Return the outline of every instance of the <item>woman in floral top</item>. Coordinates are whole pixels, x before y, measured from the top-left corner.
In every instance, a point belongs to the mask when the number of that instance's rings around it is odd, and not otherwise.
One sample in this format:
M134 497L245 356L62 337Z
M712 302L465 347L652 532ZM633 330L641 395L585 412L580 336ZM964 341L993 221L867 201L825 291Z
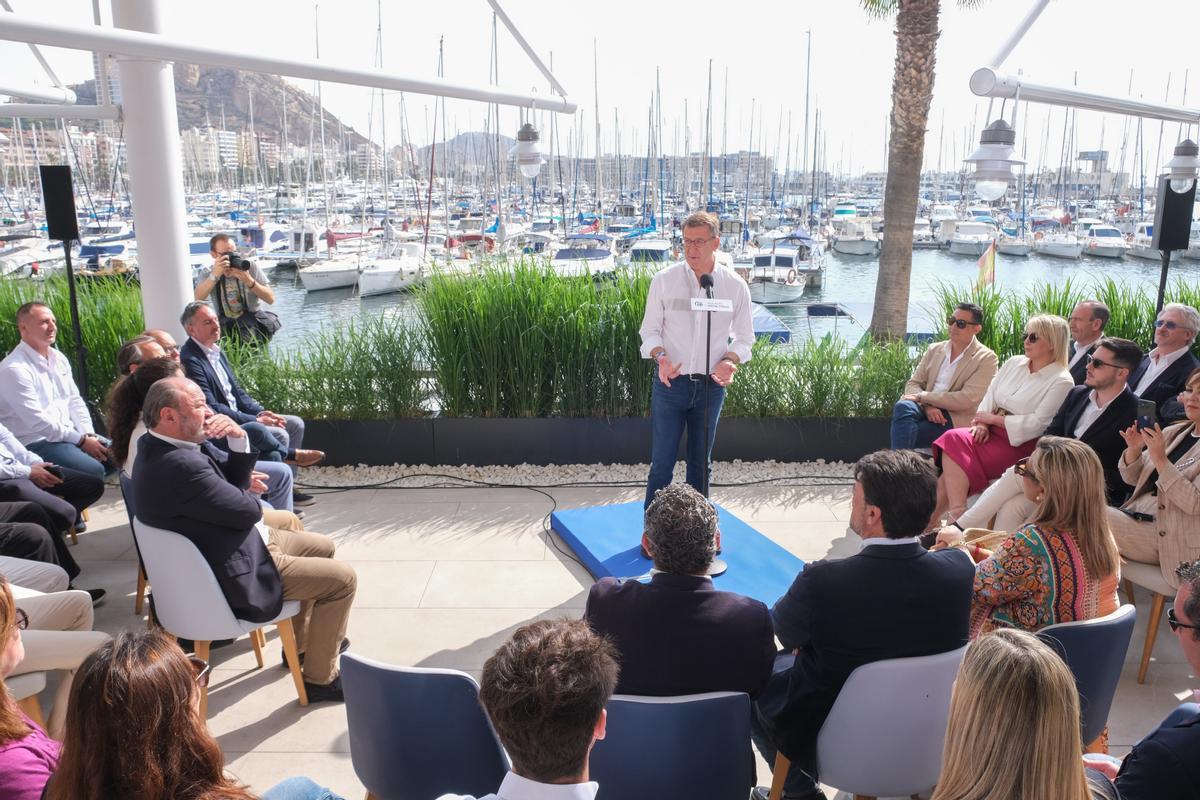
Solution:
M941 543L964 548L977 562L970 632L972 638L1000 627L1018 628L1033 632L1052 624L1101 617L1117 609L1116 591L1119 578L1119 554L1107 520L1103 470L1093 450L1078 440L1050 436L1042 437L1030 457L1018 462L1016 473L1022 477L1025 496L1037 504L1032 522L1017 530L993 551L965 543L962 532L949 529L938 536Z

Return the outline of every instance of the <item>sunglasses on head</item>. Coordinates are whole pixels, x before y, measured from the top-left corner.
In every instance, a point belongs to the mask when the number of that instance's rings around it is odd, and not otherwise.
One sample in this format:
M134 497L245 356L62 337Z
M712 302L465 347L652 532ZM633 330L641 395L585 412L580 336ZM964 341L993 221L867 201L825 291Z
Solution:
M198 686L203 689L208 687L211 667L208 662L195 656L188 656L188 659L195 673L195 680Z
M1200 630L1200 626L1188 624L1179 621L1175 613L1174 608L1169 608L1167 616L1169 625L1172 632L1176 632L1179 628L1183 628L1193 630Z
M974 322L952 317L947 318L947 324L958 328L961 330L975 324Z
M1023 340L1031 343L1035 343L1039 341L1040 337L1036 332L1028 332L1023 335Z
M1035 480L1034 474L1030 469L1028 463L1030 458L1026 457L1018 460L1014 466L1014 473L1021 477L1026 477L1031 480Z

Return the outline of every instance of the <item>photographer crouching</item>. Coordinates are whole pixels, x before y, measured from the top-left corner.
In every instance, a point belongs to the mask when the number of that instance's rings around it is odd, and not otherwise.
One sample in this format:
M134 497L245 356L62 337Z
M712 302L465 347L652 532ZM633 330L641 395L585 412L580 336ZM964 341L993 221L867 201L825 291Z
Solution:
M202 302L213 297L223 335L245 341L267 343L282 326L277 315L260 307L261 303L274 304L275 297L264 273L258 265L238 255L234 242L228 234L220 233L210 238L210 253L213 259L212 272L195 287L195 301Z

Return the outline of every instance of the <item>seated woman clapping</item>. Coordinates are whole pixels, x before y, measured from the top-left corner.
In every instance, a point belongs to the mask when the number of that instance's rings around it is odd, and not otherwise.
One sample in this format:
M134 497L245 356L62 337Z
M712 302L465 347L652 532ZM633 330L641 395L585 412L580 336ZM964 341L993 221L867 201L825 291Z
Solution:
M208 664L194 657L186 656L171 637L156 631L126 633L92 653L79 669L72 684L66 735L57 769L46 788L43 800L255 800L256 795L225 773L222 752L199 713L200 685L208 680ZM261 800L342 800L309 780L301 778L286 781L263 794Z
M1118 796L1111 783L1100 773L1086 770L1081 760L1080 707L1078 691L1071 671L1049 646L1027 632L1001 631L979 638L966 653L953 688L943 756L943 768L931 800L1112 800Z
M1135 489L1120 509L1110 508L1110 522L1122 557L1129 561L1158 565L1167 584L1177 590L1180 581L1174 569L1179 563L1200 558L1200 373L1199 369L1191 372L1179 397L1186 417L1184 421L1162 429L1157 424L1144 430L1135 425L1122 432L1127 447L1119 462L1121 477Z
M1024 337L1024 355L1016 355L1008 359L993 378L970 428L955 428L941 435L933 444L935 458L939 459L942 472L938 485L938 504L930 521L930 528L935 527L945 514L951 522L964 510L969 496L978 493L1019 459L1028 456L1074 384L1067 367L1069 329L1066 320L1054 315L1036 315L1026 322Z
M1034 631L1051 624L1090 619L1116 610L1120 558L1108 521L1103 470L1093 449L1077 440L1046 435L1040 439L1029 459L1016 465L1027 498L1036 504L1033 521L1017 530L992 551L964 538L964 532L953 525L943 529L937 538L942 545L963 547L977 562L970 631L972 638L1002 626Z

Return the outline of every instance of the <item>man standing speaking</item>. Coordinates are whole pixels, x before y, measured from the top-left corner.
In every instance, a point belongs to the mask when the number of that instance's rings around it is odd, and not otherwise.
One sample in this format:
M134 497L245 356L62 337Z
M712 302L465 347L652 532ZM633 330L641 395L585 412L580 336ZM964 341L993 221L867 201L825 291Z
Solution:
M718 218L710 213L696 212L684 221L682 230L685 260L661 271L652 279L640 332L642 357L653 359L657 365L651 401L652 448L650 468L644 505L648 507L656 491L671 482L680 440L686 424L688 434L686 482L707 496L711 451L725 392L740 364L749 360L754 337L749 286L731 269L717 264L716 255L720 245ZM711 337L706 341L707 315L711 315ZM707 409L707 436L703 426Z

